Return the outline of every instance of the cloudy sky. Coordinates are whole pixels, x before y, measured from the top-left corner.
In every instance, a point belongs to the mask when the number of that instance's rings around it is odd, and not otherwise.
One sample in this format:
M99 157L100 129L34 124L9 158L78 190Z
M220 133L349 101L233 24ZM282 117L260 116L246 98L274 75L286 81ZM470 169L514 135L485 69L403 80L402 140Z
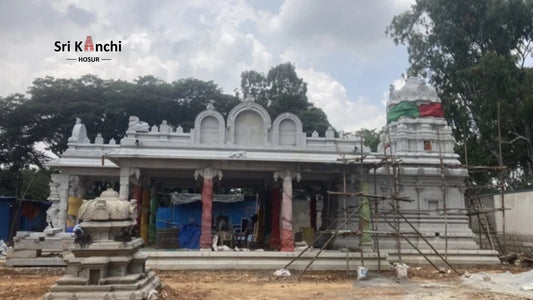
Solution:
M385 100L390 83L401 84L401 76L408 66L406 49L395 45L384 33L393 16L409 8L415 0L248 0L201 0L155 1L126 0L120 1L84 1L80 0L38 1L2 0L0 4L0 96L26 91L33 79L49 75L64 78L74 78L90 73L105 79L120 79L131 80L143 75L153 75L167 81L190 77L213 81L223 88L224 92L233 94L240 84L240 72L247 70L268 71L271 66L290 61L296 66L297 72L308 84L308 99L318 107L323 108L335 129L348 131L364 128L380 128L385 122ZM96 63L83 63L66 59L83 55L79 53L54 52L54 42L83 41L90 34L95 42L122 41L122 52L95 55L110 57L111 61Z

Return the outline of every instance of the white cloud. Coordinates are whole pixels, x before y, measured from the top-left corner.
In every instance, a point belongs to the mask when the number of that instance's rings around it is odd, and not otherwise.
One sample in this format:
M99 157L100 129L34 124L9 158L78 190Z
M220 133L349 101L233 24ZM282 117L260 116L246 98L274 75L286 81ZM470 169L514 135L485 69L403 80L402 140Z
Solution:
M247 70L267 72L269 68L279 63L289 61L296 65L298 74L309 84L309 99L325 111L333 125L340 130L353 130L361 127L372 128L381 127L385 120L385 109L382 104L382 91L388 90L390 74L382 75L388 70L398 68L397 61L405 60L405 51L394 51L394 44L383 32L393 16L404 10L415 0L390 0L376 1L350 0L318 1L281 0L263 3L242 0L212 1L204 0L162 1L149 5L143 0L105 2L101 1L66 0L25 3L14 0L0 1L0 32L3 44L0 50L0 96L25 91L36 77L48 76L73 78L90 73L105 79L118 79L131 80L143 75L153 75L167 81L190 77L214 81L228 93L239 87L241 72ZM53 41L81 40L92 34L92 39L122 41L123 52L109 54L113 61L98 64L67 62L69 54L53 52ZM404 70L393 70L398 74Z
M396 90L398 90L402 88L405 84L405 79L401 78L400 78L393 80L393 81L389 87L389 89L385 91L383 91L381 103L384 107L387 106L388 100L389 102L390 90L390 86L391 86Z
M293 0L286 0L280 8L279 13L257 21L260 33L273 38L279 43L284 43L289 47L293 48L307 58L328 56L334 53L341 53L351 55L362 61L372 61L380 59L393 43L385 34L385 29L394 15L408 8L408 4L413 3L413 0L393 0L371 1L362 0L340 1L331 1L311 0L307 1Z
M354 101L350 100L343 85L326 74L312 69L297 69L297 71L308 84L308 99L317 107L321 108L328 116L330 122L337 130L350 131L355 131L364 128L368 129L381 128L385 123L385 108L372 103L363 97L359 97Z

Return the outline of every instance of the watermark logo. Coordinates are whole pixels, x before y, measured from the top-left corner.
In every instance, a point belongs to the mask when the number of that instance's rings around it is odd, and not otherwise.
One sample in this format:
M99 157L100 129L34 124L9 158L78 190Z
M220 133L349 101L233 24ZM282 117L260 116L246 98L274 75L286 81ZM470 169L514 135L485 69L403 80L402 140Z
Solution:
M122 52L122 42L120 41L116 42L112 40L106 43L93 43L92 35L91 37L90 35L86 37L85 42L83 40L73 41L72 44L70 40L65 43L61 41L55 41L54 46L54 52L65 52L69 53L72 52L77 53L92 52L97 54L101 53ZM82 55L75 58L67 58L66 60L70 61L85 62L98 62L109 61L112 59L104 56L106 55L99 56L101 55L89 56Z
M92 38L91 36L87 36L85 43L84 50L85 51L94 51L94 47L93 45Z

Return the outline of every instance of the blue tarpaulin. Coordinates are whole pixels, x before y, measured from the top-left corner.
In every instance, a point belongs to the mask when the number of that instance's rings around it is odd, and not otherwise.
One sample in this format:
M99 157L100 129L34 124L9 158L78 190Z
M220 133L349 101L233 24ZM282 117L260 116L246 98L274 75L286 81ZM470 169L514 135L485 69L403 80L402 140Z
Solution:
M17 198L12 197L7 197L1 196L0 199L0 239L5 240L3 241L8 241L10 236L12 207Z
M200 235L201 229L200 231L200 226L196 225L182 225L180 229L179 236L179 242L180 248L197 249L201 248L200 247L199 243Z

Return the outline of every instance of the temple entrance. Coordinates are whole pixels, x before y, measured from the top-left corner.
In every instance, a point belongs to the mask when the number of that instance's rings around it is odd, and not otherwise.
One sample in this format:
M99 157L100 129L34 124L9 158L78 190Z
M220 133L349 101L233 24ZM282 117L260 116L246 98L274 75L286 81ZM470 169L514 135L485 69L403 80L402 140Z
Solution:
M281 249L280 226L283 188L281 180L275 182L271 172L263 171L226 171L222 180L213 178L213 198L210 217L210 240L217 235L219 246L227 246L231 248L256 248L277 250ZM150 200L156 202L155 224L144 224L145 227L155 227L155 236L147 238L148 244L157 246L159 238L169 238L163 234L159 236L157 232L164 232L171 228L178 228L179 242L172 248L192 249L202 248L200 237L202 233L202 224L206 221L203 216L205 212L202 200L203 182L201 178L196 179L169 175L161 178L161 174L171 174L170 170L141 170L141 173L148 174L158 187L155 199ZM302 242L306 236L307 242L311 243L314 232L322 222L320 210L323 206L324 190L316 189L325 183L314 181L304 181L294 184L291 207L292 213L292 238ZM180 174L185 173L192 174L193 170L186 172L182 170L174 172ZM140 232L149 232L152 230L140 228ZM317 213L317 198L319 209Z

